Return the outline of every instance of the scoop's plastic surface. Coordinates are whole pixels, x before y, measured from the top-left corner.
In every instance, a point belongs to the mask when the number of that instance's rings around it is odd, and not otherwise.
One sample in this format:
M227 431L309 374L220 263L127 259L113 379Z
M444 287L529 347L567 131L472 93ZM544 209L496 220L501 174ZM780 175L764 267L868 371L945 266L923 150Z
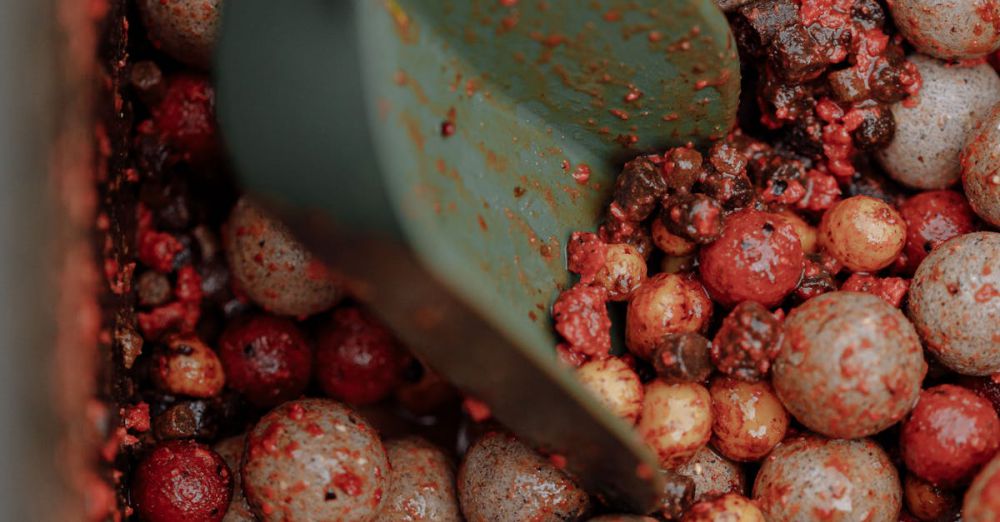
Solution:
M227 3L218 57L219 116L238 169L248 190L302 211L317 211L338 228L316 223L298 229L358 278L367 278L376 308L414 349L455 382L489 402L498 418L523 436L564 454L585 483L639 510L650 507L655 495L655 460L624 424L598 405L555 360L548 310L559 289L571 283L564 264L565 242L573 230L592 229L608 197L621 160L645 150L721 136L735 119L739 85L737 54L725 18L709 0L639 1L357 0L353 17L346 17L345 3L308 0L287 3L244 0ZM401 294L409 291L406 280L421 279L412 292L451 312L455 336L443 330L428 338L407 314L420 304L391 297L385 282L392 278ZM353 255L395 257L395 262L358 263ZM379 168L367 141L370 133L376 146Z

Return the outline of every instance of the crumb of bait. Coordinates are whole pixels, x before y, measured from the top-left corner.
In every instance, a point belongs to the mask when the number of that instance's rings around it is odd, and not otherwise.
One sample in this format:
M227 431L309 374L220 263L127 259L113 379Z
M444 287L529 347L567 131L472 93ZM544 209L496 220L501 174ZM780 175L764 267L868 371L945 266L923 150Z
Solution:
M600 358L607 356L611 348L610 330L611 322L606 306L607 292L603 287L586 285L581 283L560 294L552 309L556 329L567 342L570 349L588 356Z

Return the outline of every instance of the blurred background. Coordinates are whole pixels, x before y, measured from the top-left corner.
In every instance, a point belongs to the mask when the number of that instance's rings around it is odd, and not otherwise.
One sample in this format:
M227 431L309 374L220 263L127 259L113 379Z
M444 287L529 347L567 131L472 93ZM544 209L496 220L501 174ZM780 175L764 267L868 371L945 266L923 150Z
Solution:
M56 204L60 189L65 187L65 179L51 174L70 157L55 155L52 147L69 122L79 117L80 102L89 96L89 89L79 83L91 72L62 66L74 55L94 54L92 35L79 23L88 19L92 1L64 2L46 1L0 0L0 244L3 250L0 259L0 475L0 520L66 520L60 507L74 502L63 479L74 464L66 453L66 426L56 421L55 399L66 390L56 389L52 373L57 332L54 319L62 296L55 289L70 242L63 243L81 215L70 217L70 208ZM71 36L65 28L75 23L80 30ZM74 210L85 212L88 204L82 198L83 205ZM81 338L81 350L87 350L88 341ZM76 409L79 420L86 413ZM82 405L87 397L76 397Z
M82 520L97 507L86 502L115 501L91 470L106 434L100 428L110 412L94 403L99 315L96 298L101 279L94 264L93 229L98 195L94 192L94 100L100 80L96 61L102 32L100 23L113 3L102 0L0 0L0 243L3 249L0 258L0 521ZM318 154L336 154L337 160L366 172L376 169L367 135L363 103L341 104L353 126L334 125L344 131L337 140L312 140ZM322 18L339 42L330 52L330 60L346 67L358 67L350 2L337 1L326 6L342 14ZM335 85L345 100L360 99L360 80L355 74ZM280 86L280 70L276 70L275 86ZM329 142L344 144L330 151Z

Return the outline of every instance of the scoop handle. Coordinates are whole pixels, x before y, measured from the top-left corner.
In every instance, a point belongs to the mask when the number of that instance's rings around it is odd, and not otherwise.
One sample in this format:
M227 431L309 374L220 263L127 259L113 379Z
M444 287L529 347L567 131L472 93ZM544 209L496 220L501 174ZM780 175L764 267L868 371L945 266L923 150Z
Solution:
M489 404L495 417L527 441L564 456L568 467L589 491L600 492L609 502L641 513L653 509L661 483L655 458L632 431L599 404L554 358L541 357L538 351L512 341L509 335L474 310L422 262L401 238L399 223L376 165L366 131L362 89L347 3L313 0L279 3L266 0L243 0L226 4L217 59L218 115L235 164L248 191L280 215L304 241L348 280L352 290L419 356L461 389Z

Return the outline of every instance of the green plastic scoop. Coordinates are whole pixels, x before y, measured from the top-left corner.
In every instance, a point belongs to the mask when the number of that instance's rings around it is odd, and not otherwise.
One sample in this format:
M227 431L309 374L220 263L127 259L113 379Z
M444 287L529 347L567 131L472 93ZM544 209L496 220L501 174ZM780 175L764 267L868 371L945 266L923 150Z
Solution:
M354 290L421 356L460 387L489 404L497 418L524 438L562 455L586 487L634 510L645 512L653 506L660 485L654 457L627 425L611 415L557 362L548 310L559 290L572 283L565 268L565 242L573 230L593 230L609 197L620 162L642 151L722 136L734 122L739 88L739 67L734 42L723 14L708 0L358 0L351 3L331 0L240 0L226 3L217 60L218 110L224 133L246 189L281 212L300 235L354 282Z

